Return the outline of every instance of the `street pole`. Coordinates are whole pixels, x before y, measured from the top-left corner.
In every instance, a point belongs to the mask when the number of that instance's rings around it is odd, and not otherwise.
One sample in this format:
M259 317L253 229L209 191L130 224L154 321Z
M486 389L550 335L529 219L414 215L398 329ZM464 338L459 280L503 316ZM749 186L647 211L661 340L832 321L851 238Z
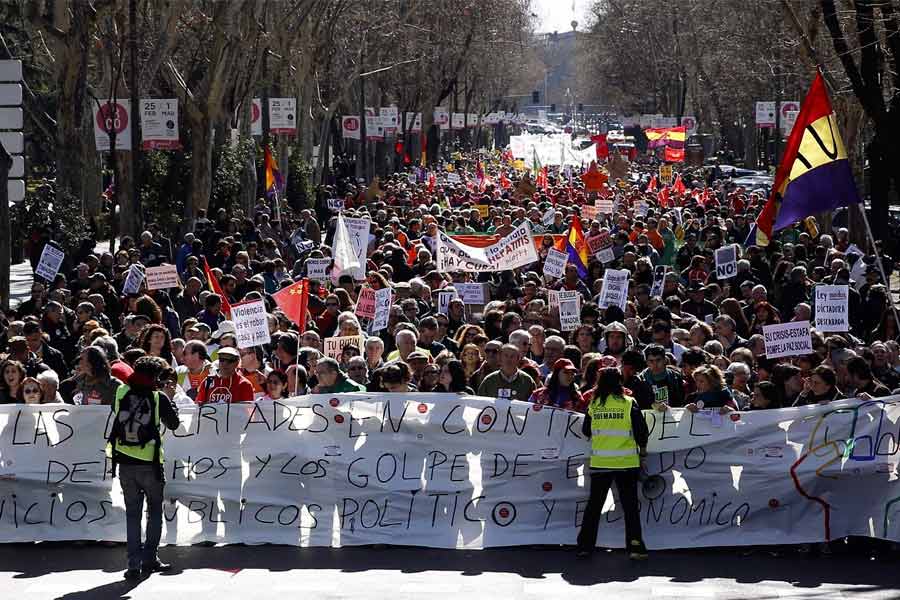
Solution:
M8 190L8 184L9 172L13 163L12 158L0 141L0 298L3 310L9 310L10 301L11 242Z
M262 138L262 144L264 155L270 144L270 117L269 110L270 88L270 83L268 79L268 71L267 67L268 59L268 48L264 51L262 71L263 83L263 95L261 100ZM265 159L262 168L262 175L259 180L263 182L263 192L261 197L265 198L267 193L265 176L266 170Z
M130 157L132 177L132 191L133 206L136 214L129 221L137 226L137 231L127 232L134 235L140 234L144 227L142 206L140 195L139 157L141 138L139 107L139 98L140 94L138 86L137 61L137 10L136 5L138 0L129 0L129 51L130 57L129 80L129 88L131 89L130 110L132 117L132 145Z

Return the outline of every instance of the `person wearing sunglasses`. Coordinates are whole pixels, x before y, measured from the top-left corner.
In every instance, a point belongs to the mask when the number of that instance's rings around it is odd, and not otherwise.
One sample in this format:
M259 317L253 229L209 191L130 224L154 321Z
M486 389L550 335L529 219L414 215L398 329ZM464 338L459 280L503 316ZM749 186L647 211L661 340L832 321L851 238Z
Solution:
M23 381L19 389L19 394L18 403L31 404L44 404L43 391L39 382L34 377L26 377Z
M197 394L196 403L200 405L208 403L223 403L252 402L254 398L253 386L248 380L236 371L240 357L239 350L229 347L221 347L218 354L218 373L210 376L202 383Z

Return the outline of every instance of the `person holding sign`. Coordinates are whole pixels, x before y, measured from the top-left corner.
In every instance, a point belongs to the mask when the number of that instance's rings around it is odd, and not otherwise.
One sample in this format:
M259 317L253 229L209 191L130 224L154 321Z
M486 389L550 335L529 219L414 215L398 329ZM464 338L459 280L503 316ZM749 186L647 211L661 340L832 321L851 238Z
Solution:
M599 373L593 396L582 424L582 434L591 439L590 472L591 479L590 494L577 541L577 557L588 558L595 548L602 511L611 485L615 483L625 522L625 545L631 559L636 560L646 559L648 555L642 536L637 492L641 460L647 456L648 429L642 413L635 400L625 394L621 374L617 368L604 368Z

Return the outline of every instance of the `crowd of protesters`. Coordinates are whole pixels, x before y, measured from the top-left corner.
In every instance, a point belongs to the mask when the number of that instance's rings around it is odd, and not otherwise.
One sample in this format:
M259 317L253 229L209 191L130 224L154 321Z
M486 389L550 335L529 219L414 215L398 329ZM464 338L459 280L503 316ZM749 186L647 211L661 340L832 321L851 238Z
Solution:
M612 181L601 195L615 203L613 211L585 219L581 209L598 195L585 192L578 169L550 170L547 186L527 194L530 175L499 154L462 156L451 165L460 181L448 184L445 171L396 174L370 186L346 179L319 189L314 208L298 211L261 199L249 214L223 210L201 215L181 239L150 224L137 240L122 238L115 254L88 252L69 261L52 282L35 277L30 298L18 304L0 325L0 403L112 404L118 384L128 381L137 358L151 355L161 363L160 389L179 405L276 399L305 394L365 391L464 393L542 403L583 412L593 396L598 372L607 367L619 368L626 388L644 409L765 410L852 398L883 397L900 387L899 331L888 286L874 257L854 254L846 229L823 234L809 221L784 230L765 247L746 244L753 221L767 198L763 190L743 190L718 170L685 168L679 175L686 191L672 191L667 206L660 206L654 164L632 164L629 178ZM306 276L307 259L331 257L337 214L330 199L343 199L343 215L371 219L364 281L343 274L336 280L310 281L309 320L303 327L287 318L270 299L275 292ZM539 262L510 272L441 273L434 259L437 230L452 235L504 235L527 219L539 241ZM816 284L849 284L849 332L812 334L812 355L768 360L761 330L765 325L812 318ZM584 278L570 262L559 280L543 276L542 263L555 239L578 218L587 237L609 231L615 261L605 264L592 255ZM238 350L235 327L225 314L222 297L210 291L204 260L219 283L228 303L264 298L268 306L271 344ZM175 264L182 282L179 288L121 293L130 265ZM387 329L373 333L354 311L362 287L394 290ZM627 306L600 308L599 298L605 268L627 269L631 274ZM576 290L581 296L581 326L562 332L557 307L550 304L550 290ZM441 313L437 293L471 281L484 284L486 303L472 306L455 297ZM714 250L730 243L740 246L736 275L723 281L716 277ZM326 337L366 335L364 350L349 344L337 358L322 355ZM884 256L882 266L889 279L894 264Z

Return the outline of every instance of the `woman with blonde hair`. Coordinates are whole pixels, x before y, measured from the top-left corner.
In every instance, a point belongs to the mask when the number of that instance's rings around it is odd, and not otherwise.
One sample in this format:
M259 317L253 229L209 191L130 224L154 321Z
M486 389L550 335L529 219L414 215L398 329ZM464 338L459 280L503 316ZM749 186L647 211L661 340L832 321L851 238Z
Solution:
M719 367L712 365L704 365L694 370L692 374L697 390L687 396L685 408L691 412L696 412L703 409L718 409L721 414L739 410L730 391L726 386L724 375Z

